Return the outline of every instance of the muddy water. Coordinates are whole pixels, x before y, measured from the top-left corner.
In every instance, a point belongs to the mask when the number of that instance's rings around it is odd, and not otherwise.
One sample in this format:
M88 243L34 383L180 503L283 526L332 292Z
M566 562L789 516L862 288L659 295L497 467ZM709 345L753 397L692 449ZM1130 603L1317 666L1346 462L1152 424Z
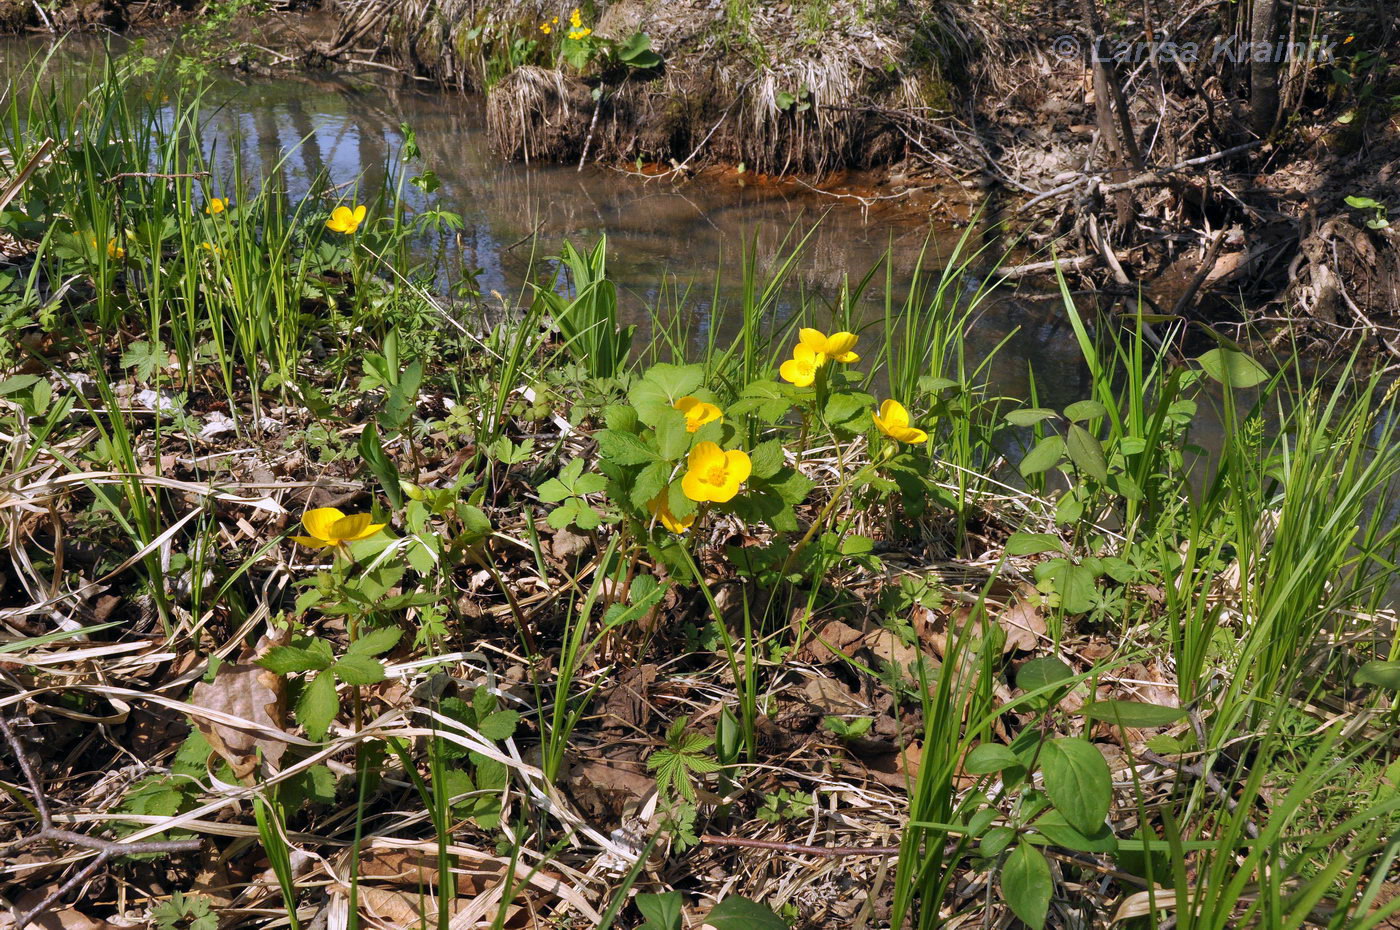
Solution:
M835 302L844 278L856 283L889 252L897 307L920 255L936 273L962 233L953 223L882 201L872 208L793 185L776 185L732 172L717 176L655 178L607 167L509 163L495 156L488 147L482 110L473 97L406 87L394 77L346 77L321 74L291 80L215 75L203 100L203 136L223 165L236 153L249 177L277 176L293 197L303 194L323 175L349 197L382 189L386 166L397 166L407 126L415 134L421 157L407 174L434 173L440 185L432 194L404 184L401 198L412 212L435 206L462 216L462 232L422 242L423 258L438 261L450 280L477 269L481 292L519 295L530 267L556 254L564 238L584 246L608 236L609 268L628 316L643 323L654 308L666 315L684 314L690 332L700 339L711 325L725 332L734 325L742 283L741 267L746 247L759 255L760 279L786 258L801 238L813 228L775 313L778 322L804 298L820 307ZM1026 397L1029 366L1036 369L1042 403L1058 405L1085 397L1087 382L1057 300L1001 299L987 302L971 337L973 354L989 352L1011 334L990 371L996 391ZM50 67L62 80L79 80L98 66L101 49L71 41ZM44 47L33 41L0 41L0 76L13 72ZM875 320L884 312L885 273L882 269L866 293L864 318Z

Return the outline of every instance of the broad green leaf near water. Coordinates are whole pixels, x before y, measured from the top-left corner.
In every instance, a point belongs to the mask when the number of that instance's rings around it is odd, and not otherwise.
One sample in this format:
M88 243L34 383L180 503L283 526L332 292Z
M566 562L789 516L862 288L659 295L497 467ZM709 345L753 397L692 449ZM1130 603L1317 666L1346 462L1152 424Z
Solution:
M1066 438L1066 446L1070 459L1081 472L1090 476L1101 482L1106 482L1108 478L1107 463L1102 446L1098 439L1077 423L1071 423Z
M1019 470L1022 475L1028 477L1048 470L1060 463L1065 451L1065 439L1056 433L1041 439L1022 460L1019 466Z
M1258 385L1269 377L1267 371L1256 361L1242 352L1225 348L1214 348L1195 359L1209 377L1220 383L1236 388L1248 388Z

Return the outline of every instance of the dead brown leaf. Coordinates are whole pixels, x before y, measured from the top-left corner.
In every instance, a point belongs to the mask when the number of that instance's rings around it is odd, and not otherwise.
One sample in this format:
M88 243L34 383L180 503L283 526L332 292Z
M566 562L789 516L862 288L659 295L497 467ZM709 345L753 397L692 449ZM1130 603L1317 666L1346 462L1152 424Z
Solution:
M229 723L213 721L193 714L196 725L215 751L227 761L240 779L247 781L256 769L259 749L272 770L278 767L287 744L269 736L265 730L282 730L285 716L285 683L280 676L255 665L225 664L220 667L212 682L199 682L193 690L192 705L243 720L255 726L242 727Z

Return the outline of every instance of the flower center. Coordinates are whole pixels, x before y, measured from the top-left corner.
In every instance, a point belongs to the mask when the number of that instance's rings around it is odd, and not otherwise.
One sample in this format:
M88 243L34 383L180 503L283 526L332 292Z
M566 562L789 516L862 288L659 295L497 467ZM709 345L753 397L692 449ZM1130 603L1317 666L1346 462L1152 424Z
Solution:
M727 475L727 463L719 463L709 467L705 473L705 482L712 486L722 486L726 483Z

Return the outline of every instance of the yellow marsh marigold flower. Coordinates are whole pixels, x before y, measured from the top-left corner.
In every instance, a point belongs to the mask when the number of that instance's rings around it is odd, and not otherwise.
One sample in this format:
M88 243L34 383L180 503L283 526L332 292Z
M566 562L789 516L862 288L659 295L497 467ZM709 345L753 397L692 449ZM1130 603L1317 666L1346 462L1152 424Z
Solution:
M347 543L370 538L382 530L385 525L371 523L372 517L368 514L347 515L332 506L310 510L303 515L302 524L308 535L292 537L293 541L314 549L342 546Z
M205 208L205 213L211 215L216 215L225 211L228 206L228 200L223 198L211 198Z
M783 379L799 387L808 387L814 382L818 371L825 362L825 357L817 353L807 344L799 343L794 349L793 358L780 365L779 374Z
M548 23L544 23L539 26L540 31L546 35L549 35L552 31L552 26Z
M859 360L859 356L852 351L857 342L858 337L853 333L842 331L828 336L813 328L804 328L799 331L800 344L807 346L815 353L840 363L852 363Z
M570 14L570 23L575 30L579 29L582 25L580 12L579 8L575 7Z
M752 466L749 456L741 450L724 451L717 443L706 441L697 444L690 452L688 458L688 470L682 478L682 488L687 497L697 502L710 502L723 503L732 499L751 474Z
M669 509L668 498L668 492L664 489L657 497L648 502L648 510L661 523L664 528L673 533L679 535L687 531L693 524L697 515L693 512L685 518L676 518Z
M338 206L333 210L330 218L326 223L326 227L333 231L349 235L354 234L365 218L368 209L363 205L358 205L352 209L344 206Z
M673 406L685 416L687 431L693 434L706 424L722 418L722 411L716 405L705 402L693 396L686 396L679 399Z
M878 413L872 413L872 419L881 432L898 441L906 443L922 443L928 439L928 434L923 430L910 426L910 418L907 409L900 403L892 399L886 399L882 404Z
M106 249L109 258L117 260L125 258L126 254L125 248L118 244L118 238L114 237L107 242Z

